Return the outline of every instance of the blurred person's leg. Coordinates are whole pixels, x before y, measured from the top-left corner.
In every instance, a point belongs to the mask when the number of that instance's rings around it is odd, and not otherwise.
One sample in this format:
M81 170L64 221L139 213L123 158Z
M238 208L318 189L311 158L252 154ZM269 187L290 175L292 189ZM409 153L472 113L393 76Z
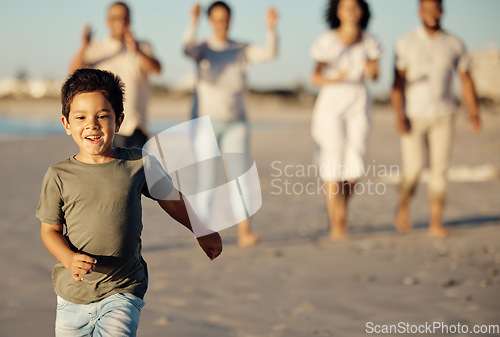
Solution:
M327 209L330 221L330 232L329 236L332 241L343 241L347 240L348 236L347 209L347 205L349 198L353 192L355 182L342 181L344 182L325 182L326 195L327 201Z
M228 123L221 137L219 145L222 154L240 153L248 155L250 154L250 132L248 122L240 120L242 121L233 121ZM251 231L250 221L248 218L238 223L238 245L241 247L249 247L258 243L260 239L259 235ZM249 195L245 196L237 194L239 195L231 195L231 205L235 208L240 206L243 202L242 198L247 201L253 198ZM234 167L233 169L243 174L246 160L242 160L240 164L243 166L239 167ZM243 185L248 181L242 181Z
M207 128L202 124L195 124L195 129L193 132L193 150L197 163L197 168L196 195L194 199L193 207L197 215L203 223L208 224L212 217L212 210L214 198L214 188L224 183L220 178L218 174L219 166L217 160L212 159L200 160L205 157L206 151L211 150L206 148L206 141L214 136L219 145L224 126L224 122L217 120L211 120L212 128Z
M346 172L346 167L345 158L347 137L346 122L342 117L338 116L332 119L328 127L329 135L323 135L323 143L318 145L320 146L319 153L319 162L320 166L319 171L322 179L325 184L325 199L329 222L330 231L329 236L331 240L336 241L346 240L348 227L346 219L346 205L348 196L345 189L350 187L343 182Z
M353 193L356 182L363 174L364 166L364 159L366 151L369 128L369 110L367 110L366 100L360 99L346 114L344 121L344 140L338 143L344 147L338 152L343 154L343 158L341 166L343 181L327 185L329 199L326 203L331 205L328 209L331 224L330 235L330 239L334 241L340 241L348 239L348 228L347 213L349 200Z
M428 136L430 169L430 174L428 184L428 195L430 207L430 214L429 235L433 237L445 237L449 235L449 231L443 227L443 222L442 220L444 207L446 202L446 191L447 183L446 176L449 164L451 153L451 149L453 134L454 116L451 115L437 118L429 130Z
M395 222L395 227L401 232L406 232L410 230L412 226L409 211L411 198L415 193L420 176L425 164L425 158L427 135L427 128L429 124L429 120L412 118L410 121L410 129L408 133L401 136L402 179L399 188L399 199Z

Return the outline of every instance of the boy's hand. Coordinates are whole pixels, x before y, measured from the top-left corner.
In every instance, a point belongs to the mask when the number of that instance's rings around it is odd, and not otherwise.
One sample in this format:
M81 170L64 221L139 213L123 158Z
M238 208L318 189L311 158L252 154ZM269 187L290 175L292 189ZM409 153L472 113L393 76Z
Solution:
M197 238L198 242L200 246L204 251L208 257L212 260L219 256L221 254L222 250L222 243L220 235L217 232Z
M71 258L68 266L64 266L71 272L72 277L75 281L80 282L84 280L80 275L90 274L95 267L97 260L87 255L78 253L74 253Z

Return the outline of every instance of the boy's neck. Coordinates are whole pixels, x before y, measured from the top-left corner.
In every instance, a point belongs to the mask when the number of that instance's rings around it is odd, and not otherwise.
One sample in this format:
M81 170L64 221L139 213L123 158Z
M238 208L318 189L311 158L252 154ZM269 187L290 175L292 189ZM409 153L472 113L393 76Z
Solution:
M76 155L74 157L77 161L88 164L103 164L109 162L117 158L119 152L118 149L112 148L111 148L109 153L96 155L94 156L80 152Z

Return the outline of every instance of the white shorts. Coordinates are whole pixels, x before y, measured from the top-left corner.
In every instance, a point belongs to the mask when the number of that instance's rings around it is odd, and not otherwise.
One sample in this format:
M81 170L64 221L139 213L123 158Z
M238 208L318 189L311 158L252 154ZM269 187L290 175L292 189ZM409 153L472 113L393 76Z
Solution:
M363 174L364 159L367 146L367 141L370 123L370 101L365 86L349 85L341 88L324 88L329 90L322 90L317 100L314 111L312 125L312 132L313 138L318 146L317 159L322 180L330 182L351 181L360 178Z

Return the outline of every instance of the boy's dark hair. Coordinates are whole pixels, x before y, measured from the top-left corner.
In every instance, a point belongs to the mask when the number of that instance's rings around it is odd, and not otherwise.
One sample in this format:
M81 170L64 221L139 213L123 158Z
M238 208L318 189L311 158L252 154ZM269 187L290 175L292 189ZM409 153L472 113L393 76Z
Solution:
M127 13L127 17L128 17L130 21L130 10L129 6L126 3L119 1L117 2L115 2L111 4L108 8L108 9L112 7L112 6L119 5L124 7Z
M325 15L326 20L329 25L331 29L337 29L340 25L340 21L337 14L339 4L341 0L330 0L327 7ZM365 0L357 0L357 2L360 7L362 11L362 14L359 25L360 25L361 29L365 30L367 28L371 15L368 4Z
M96 69L83 68L77 70L69 76L63 85L61 91L62 114L68 119L69 116L71 104L75 96L82 93L99 92L109 101L113 108L116 120L123 114L123 108L124 86L119 77L110 72Z
M222 7L227 10L230 18L231 14L231 10L228 4L223 1L215 1L208 7L207 11L207 15L210 17L211 12L214 8L219 6Z

